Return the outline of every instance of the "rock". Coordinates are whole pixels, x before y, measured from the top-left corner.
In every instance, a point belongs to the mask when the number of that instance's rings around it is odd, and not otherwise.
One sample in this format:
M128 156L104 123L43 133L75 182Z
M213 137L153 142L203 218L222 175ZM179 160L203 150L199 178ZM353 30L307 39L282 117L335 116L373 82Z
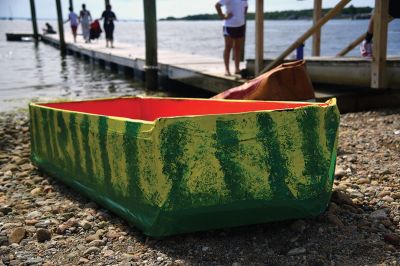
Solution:
M85 204L84 207L85 208L97 209L98 207L98 205L94 202L89 202Z
M105 244L105 242L101 240L95 240L91 241L88 245L89 246L93 246L97 247L104 246Z
M47 194L53 192L54 192L54 188L51 186L46 186L43 188L43 192Z
M42 188L38 187L36 188L35 188L29 192L31 193L30 194L33 196L38 196L41 192L42 194L43 189L42 191Z
M334 190L332 194L331 200L339 205L345 204L349 205L353 205L353 202L349 196L349 195L339 190Z
M382 220L386 219L388 216L385 210L381 209L377 210L371 213L370 216L371 219Z
M300 248L294 248L290 250L289 251L287 254L288 256L292 256L301 255L306 253L306 249L302 247L298 247Z
M94 234L90 235L87 237L85 239L86 242L91 242L96 240L100 240L100 236L97 234Z
M335 177L339 179L346 175L346 171L342 168L343 167L337 166L335 170Z
M9 244L8 237L6 236L0 235L0 246L1 246L5 245L4 246Z
M26 233L26 232L25 228L21 227L19 227L14 229L8 238L9 243L15 243L19 244L24 237L25 237Z
M394 199L392 197L388 196L384 196L382 199L382 200L387 202L390 203L394 201Z
M33 226L34 225L39 222L37 221L39 220L33 219L29 219L31 220L25 220L25 224L29 226Z
M384 236L384 238L385 242L386 242L392 245L399 246L400 246L400 236L392 233L386 233Z
M97 247L91 247L87 249L86 249L83 254L84 255L86 256L92 254L96 254L100 253L101 250Z
M43 242L47 241L51 239L51 235L50 231L41 228L37 230L36 235L37 241L41 243L42 242Z
M291 229L296 232L302 234L304 231L306 227L306 223L305 221L300 219L301 220L297 220L293 222L290 226Z
M109 239L112 240L119 238L121 235L121 233L117 232L114 230L109 230L111 231L107 232L105 236Z
M42 213L38 211L33 211L29 213L26 215L26 218L31 219L38 218L42 216Z
M89 260L85 258L80 258L78 262L78 265L85 264L89 263Z
M331 213L330 213L328 214L327 215L327 219L329 222L330 223L336 226L341 227L344 225L342 221L335 215Z
M61 235L65 234L66 230L70 227L66 226L68 225L62 224L58 226L56 230L56 233L60 235Z
M367 178L361 178L357 180L356 183L359 184L369 184L370 182L371 181Z
M89 222L85 220L81 222L80 225L84 230L88 230L92 228L91 222L90 224Z
M179 259L175 260L174 260L172 264L172 266L181 266L185 265L185 262L183 260Z
M12 208L7 206L2 207L0 208L0 212L4 214L5 215L6 215L11 212L12 212Z

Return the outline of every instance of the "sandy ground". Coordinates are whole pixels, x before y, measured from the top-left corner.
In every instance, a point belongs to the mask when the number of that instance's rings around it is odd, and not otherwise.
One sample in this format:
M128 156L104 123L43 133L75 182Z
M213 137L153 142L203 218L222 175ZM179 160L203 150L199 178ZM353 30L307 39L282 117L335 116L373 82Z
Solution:
M319 217L188 234L159 239L148 238L135 228L88 199L78 194L55 179L41 172L30 163L29 122L27 112L0 113L0 265L211 265L400 265L400 109L345 114L341 116L340 137L333 195L327 211Z

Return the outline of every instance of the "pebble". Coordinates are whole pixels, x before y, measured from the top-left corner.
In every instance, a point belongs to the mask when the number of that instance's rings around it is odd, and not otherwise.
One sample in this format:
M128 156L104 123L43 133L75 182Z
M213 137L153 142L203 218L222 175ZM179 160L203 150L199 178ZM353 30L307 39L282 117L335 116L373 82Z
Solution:
M7 206L2 207L0 208L0 212L4 214L5 215L6 215L11 212L12 212L12 208Z
M388 243L396 246L400 246L400 236L392 233L388 233L384 234L384 240Z
M288 251L287 255L290 256L294 256L301 255L306 253L306 249L302 247L297 247L299 248L294 248Z
M42 213L38 211L33 211L29 213L26 215L26 218L31 219L38 218L42 216Z
M97 247L91 247L87 249L86 249L83 254L84 255L86 256L92 254L96 254L100 253L101 250Z
M30 194L33 196L38 196L41 192L42 194L43 189L42 191L42 188L34 188L34 189L30 191Z
M19 227L14 229L8 238L9 243L15 243L19 244L24 237L25 237L26 233L26 232L25 228L21 227Z
M49 230L43 229L41 228L37 230L36 235L37 241L41 243L42 242L43 242L47 241L51 239L51 234Z
M387 218L388 216L385 210L380 209L375 211L370 214L370 218L378 220L382 220Z
M294 221L290 226L291 229L296 232L302 234L304 231L306 227L306 222L303 220L299 219L299 220Z

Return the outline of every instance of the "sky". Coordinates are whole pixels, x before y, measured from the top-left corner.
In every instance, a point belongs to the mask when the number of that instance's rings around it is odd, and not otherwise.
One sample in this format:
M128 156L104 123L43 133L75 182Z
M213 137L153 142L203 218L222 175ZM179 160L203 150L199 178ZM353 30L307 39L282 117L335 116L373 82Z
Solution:
M156 0L157 14L157 18L164 18L169 16L180 17L197 14L211 13L215 13L214 5L218 0ZM143 20L143 0L110 0L114 11L119 19L132 19ZM0 0L0 17L30 17L30 0ZM264 0L264 8L265 12L271 11L309 9L313 8L313 0ZM37 18L42 19L47 19L56 18L56 0L35 0ZM73 0L74 10L79 11L84 2L94 18L99 17L104 9L104 0ZM353 0L349 3L357 7L362 6L374 6L374 0ZM326 8L332 7L340 1L338 0L323 0L323 7ZM66 17L68 12L69 0L61 0L63 8L63 16ZM249 0L249 12L255 12L255 0Z

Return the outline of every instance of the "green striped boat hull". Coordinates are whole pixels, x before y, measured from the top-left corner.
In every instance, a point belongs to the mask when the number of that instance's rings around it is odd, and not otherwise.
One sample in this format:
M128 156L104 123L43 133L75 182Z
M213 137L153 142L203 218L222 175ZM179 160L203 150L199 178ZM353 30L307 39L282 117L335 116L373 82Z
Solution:
M296 218L317 216L324 211L330 199L333 183L338 135L339 113L334 98L324 106L313 104L304 107L281 110L159 118L152 122L63 110L32 103L30 107L32 161L38 167L129 221L149 236L162 237L174 234Z

